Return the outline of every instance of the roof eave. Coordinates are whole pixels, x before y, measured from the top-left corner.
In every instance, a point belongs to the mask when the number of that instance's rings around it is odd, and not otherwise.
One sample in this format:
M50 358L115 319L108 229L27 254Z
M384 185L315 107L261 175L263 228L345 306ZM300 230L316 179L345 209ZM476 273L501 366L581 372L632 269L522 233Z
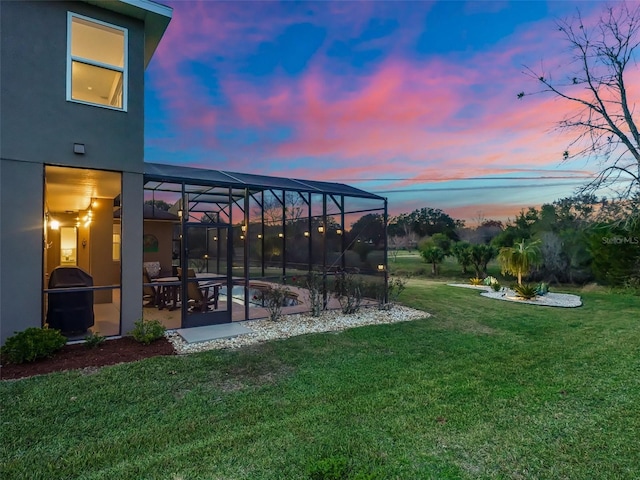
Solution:
M144 64L146 68L150 61L167 28L172 17L173 8L148 0L84 0L88 3L128 16L142 20L145 26L145 39Z

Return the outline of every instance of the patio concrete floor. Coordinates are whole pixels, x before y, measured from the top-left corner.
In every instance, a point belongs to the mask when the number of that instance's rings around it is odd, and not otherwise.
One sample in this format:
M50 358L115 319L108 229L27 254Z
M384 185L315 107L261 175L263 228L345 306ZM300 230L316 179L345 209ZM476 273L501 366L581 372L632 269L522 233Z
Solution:
M238 323L227 323L223 324L211 325L184 329L180 328L175 331L188 343L196 343L208 341L225 338L229 338L252 332L250 329Z

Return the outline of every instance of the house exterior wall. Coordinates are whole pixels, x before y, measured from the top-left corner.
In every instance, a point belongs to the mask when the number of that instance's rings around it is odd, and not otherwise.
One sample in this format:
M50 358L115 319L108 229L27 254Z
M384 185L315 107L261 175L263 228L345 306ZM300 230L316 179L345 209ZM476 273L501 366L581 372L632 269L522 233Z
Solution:
M144 262L148 262L159 261L161 266L161 276L170 276L172 269L173 237L173 232L174 224L166 221L160 221L144 220L144 234L154 235L158 241L158 252L143 252Z
M2 343L15 332L31 327L41 327L42 307L41 303L43 279L42 275L43 229L43 166L35 163L8 161L3 159L0 163L0 324Z
M143 294L142 279L142 270L143 254L142 250L143 234L143 215L142 210L144 201L143 184L143 178L141 174L124 172L122 180L121 234L123 241L121 251L122 279L121 298L121 334L125 335L133 329L135 321L142 319L142 298Z
M2 159L118 171L142 172L144 148L144 25L136 19L125 17L101 8L79 2L61 2L22 1L18 2L1 2L1 26L2 46L0 91L3 99L0 117L2 128ZM67 16L69 11L129 29L128 30L128 106L126 112L66 101ZM85 143L86 155L73 154L73 143Z
M40 327L42 319L43 254L43 177L45 164L78 167L122 172L122 333L129 331L142 312L140 272L142 261L143 198L144 104L144 25L142 21L82 2L50 1L4 2L0 3L0 93L2 106L0 115L0 344L16 332L31 326ZM67 15L69 11L128 29L128 103L126 112L66 101ZM73 154L73 143L84 143L87 152L83 155Z

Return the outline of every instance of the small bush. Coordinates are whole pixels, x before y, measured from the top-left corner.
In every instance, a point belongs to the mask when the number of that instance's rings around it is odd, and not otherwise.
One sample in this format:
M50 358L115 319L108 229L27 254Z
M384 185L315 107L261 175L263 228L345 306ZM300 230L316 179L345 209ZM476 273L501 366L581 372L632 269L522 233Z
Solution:
M67 340L61 333L60 330L55 329L31 327L8 338L4 345L0 350L1 355L9 362L16 364L35 361L37 359L50 357L54 353L59 350L66 344Z
M487 276L483 281L483 284L486 286L491 286L499 282L497 280L495 277L491 276Z
M512 288L515 292L517 297L527 300L535 298L537 294L536 291L536 287L532 286L528 284L524 284L520 285L516 285Z
M548 293L549 291L549 284L545 282L540 282L536 287L536 294L542 296Z
M262 303L269 313L269 317L271 321L277 321L281 315L282 309L291 295L291 291L287 288L281 285L277 285L279 286L271 287L261 293L261 297Z
M99 334L99 332L91 332L85 336L85 344L84 342L85 347L90 348L94 348L101 344L105 341L105 337Z
M134 323L134 328L129 334L137 341L147 345L163 337L166 329L159 320L148 320L140 319Z
M401 293L406 289L407 281L406 279L396 277L390 280L389 279L388 292L389 302L393 303L397 301Z
M341 306L341 309L344 314L353 314L358 312L361 304L363 295L362 296L363 281L358 275L344 272L335 278L334 295L338 300Z
M322 275L316 272L310 272L307 277L306 283L306 287L308 291L308 300L311 311L311 315L315 317L319 317L321 313L325 308L324 301L324 288Z
M491 284L491 287L495 292L499 292L500 291L502 287L501 287L500 283L496 282Z
M378 308L383 309L388 309L395 303L396 303L401 293L405 290L406 286L407 280L402 278L395 277L388 279L386 292L384 284L384 283L375 284L375 296L378 302Z
M473 277L475 278L470 278L470 284L474 286L482 286L483 284L483 279L482 279L478 277Z

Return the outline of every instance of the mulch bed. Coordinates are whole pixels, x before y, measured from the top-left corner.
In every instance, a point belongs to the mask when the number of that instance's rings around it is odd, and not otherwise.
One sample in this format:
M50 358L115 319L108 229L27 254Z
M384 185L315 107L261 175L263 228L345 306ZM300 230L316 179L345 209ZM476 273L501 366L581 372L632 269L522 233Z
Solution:
M172 345L166 338L162 338L148 345L141 344L130 337L117 338L119 339L108 340L93 348L88 348L83 344L66 345L52 357L34 362L14 365L8 364L0 366L0 380L7 380L28 377L58 371L91 368L97 368L109 365L140 360L146 358L162 355L175 355L176 353Z

